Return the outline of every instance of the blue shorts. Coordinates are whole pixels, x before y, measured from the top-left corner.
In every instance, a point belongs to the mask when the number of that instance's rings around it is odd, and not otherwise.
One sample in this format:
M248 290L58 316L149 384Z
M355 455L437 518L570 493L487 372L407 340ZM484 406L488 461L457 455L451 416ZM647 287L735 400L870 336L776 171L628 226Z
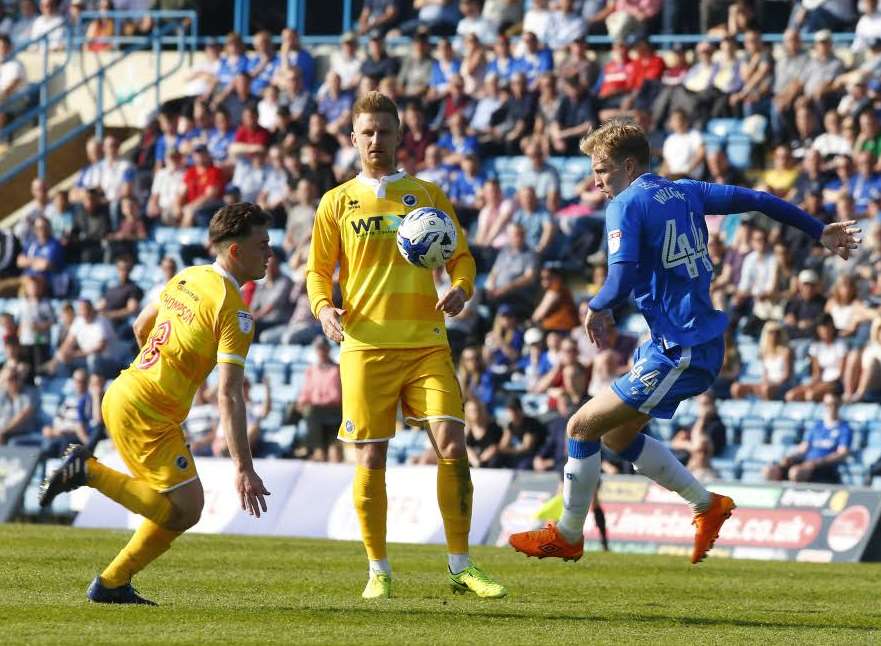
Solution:
M633 368L613 382L612 389L629 406L655 418L672 419L680 402L708 390L713 384L721 368L724 356L724 338L720 337L691 348L675 347L665 351L662 345L653 340L649 340L637 348L633 356Z

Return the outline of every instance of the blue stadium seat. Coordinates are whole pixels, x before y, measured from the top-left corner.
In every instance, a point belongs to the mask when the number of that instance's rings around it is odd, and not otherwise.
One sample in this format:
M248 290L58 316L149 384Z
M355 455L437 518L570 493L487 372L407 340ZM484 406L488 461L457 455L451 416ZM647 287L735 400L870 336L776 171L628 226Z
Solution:
M728 118L716 118L708 120L706 127L706 131L722 139L728 139L730 136L741 133L742 124L740 119Z
M40 406L41 412L44 417L44 421L50 422L55 416L62 399L61 394L46 392L42 391L40 395Z
M281 411L271 410L267 416L260 421L260 427L263 432L269 431L274 432L278 430L281 426L282 420L282 415Z
M762 469L751 465L749 468L744 468L740 477L740 481L745 483L752 484L766 482L762 472Z
M745 446L764 445L767 435L766 428L763 424L762 426L746 426L741 428L741 444Z
M812 402L785 402L782 412L782 417L788 419L802 422L816 418L820 413L817 403Z
M527 415L536 416L543 415L549 411L548 400L548 396L544 394L526 394L521 397L521 401L524 411Z
M284 239L285 234L285 230L282 228L273 228L268 231L269 236L270 240L270 245L274 247L281 247Z
M737 463L737 458L740 447L735 444L728 444L720 455L715 457L711 458L711 465L720 475L721 479L736 479L738 474L739 469Z
M750 411L749 418L758 418L766 422L772 422L774 419L782 416L783 403L779 401L756 401Z
M158 245L164 245L168 243L177 243L179 234L181 229L174 227L156 227L153 232L153 240Z
M672 420L660 419L655 418L650 421L650 430L654 436L664 441L670 441L673 435L675 428Z
M273 403L280 402L286 406L297 399L299 392L299 387L295 384L272 384L272 391Z
M732 166L742 170L749 168L751 163L752 148L753 144L751 139L747 135L737 134L732 134L727 138L726 149L726 154Z
M869 448L867 447L861 451L861 456L862 464L867 467L875 463L881 456L881 447L875 447Z
M60 396L64 393L65 386L68 380L62 377L42 377L38 383L41 396L45 396L47 394L54 394Z
M704 132L702 135L703 142L706 153L711 153L717 151L723 146L724 140L720 137L712 133Z
M262 438L260 449L261 455L268 457L281 457L289 454L293 447L298 434L298 427L294 425L280 426L276 430L264 432Z
M798 443L799 432L797 428L778 427L772 429L771 438L771 444L776 445L784 446L788 447Z
M875 422L881 419L881 405L873 403L858 403L842 406L840 413L841 418L850 423L864 423Z
M881 427L877 426L873 426L870 424L865 437L865 448L881 448Z
M273 359L264 363L262 368L263 372L263 378L268 380L272 389L279 385L287 383L288 369L288 364L279 362Z
M717 408L720 416L724 418L728 417L739 420L748 416L753 405L751 401L742 399L731 399L727 400L720 400L717 404Z

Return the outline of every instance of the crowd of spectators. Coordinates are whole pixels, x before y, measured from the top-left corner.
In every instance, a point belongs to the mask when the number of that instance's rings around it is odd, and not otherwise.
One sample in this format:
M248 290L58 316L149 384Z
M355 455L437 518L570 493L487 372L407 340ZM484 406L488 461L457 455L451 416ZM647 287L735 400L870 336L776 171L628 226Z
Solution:
M249 44L235 33L210 44L188 73L187 95L165 103L129 157L113 135L86 143L87 162L70 190L53 193L36 179L31 208L16 228L17 260L0 281L0 293L20 290L31 322L18 321L23 360L33 373L66 374L81 369L111 378L123 348L132 346L125 325L146 297L128 278L139 245L157 227L204 228L212 213L225 202L247 200L263 205L284 235L263 281L246 289L260 343L309 344L322 337L309 309L303 277L314 211L322 192L358 174L358 158L350 139L352 102L365 91L380 90L399 102L403 124L400 167L445 189L466 229L481 275L481 287L462 313L447 322L469 420L469 457L473 465L556 469L565 444L554 422L629 370L640 331L616 330L611 347L598 352L579 327L587 301L606 277L602 220L605 203L588 172L568 195L549 157L578 156L578 140L601 120L616 116L634 118L649 132L655 167L668 176L757 187L798 204L823 222L855 218L867 233L865 246L848 261L832 257L802 234L757 215L709 216L705 255L714 267L713 300L732 320L725 366L713 393L701 397L696 424L674 435L673 445L693 468L712 478L711 458L725 448L713 397L797 401L881 402L881 124L881 17L876 0L862 0L858 12L836 13L830 0L809 11L798 4L779 45L764 39L753 2L701 1L707 39L658 53L646 37L658 31L660 1L533 0L525 13L520 2L422 0L410 16L395 0L366 0L356 26L325 59L316 56L293 29L256 33ZM336 369L320 342L301 397L284 415L289 422L305 420L309 436L300 454L323 460L343 457L331 431L338 422L338 392L331 385ZM66 334L51 344L46 338L53 314L39 303L75 293L64 267L81 262L117 262L119 285L99 302L80 301ZM736 166L705 128L718 118L738 119L755 137L749 164ZM210 389L200 394L193 434L200 451L219 454ZM493 175L490 157L522 155L514 183ZM523 412L522 398L542 396L550 412L539 420ZM201 243L181 249L181 261L211 256ZM829 29L857 31L853 42L834 44ZM772 473L776 476L806 472L791 460ZM757 346L757 357L744 360L737 351L745 343ZM611 35L611 46L594 46L590 34ZM175 257L161 261L165 278L173 274ZM615 312L621 322L633 309Z

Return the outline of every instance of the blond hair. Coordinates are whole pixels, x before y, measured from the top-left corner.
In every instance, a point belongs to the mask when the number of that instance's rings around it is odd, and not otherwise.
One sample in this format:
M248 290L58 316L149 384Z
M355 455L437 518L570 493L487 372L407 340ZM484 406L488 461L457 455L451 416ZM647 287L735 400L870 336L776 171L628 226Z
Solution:
M634 158L641 167L648 167L650 160L650 150L648 140L645 133L635 122L617 119L613 119L604 123L600 127L586 135L580 142L580 149L585 155L605 159L612 159L617 162L621 162L628 157Z
M392 115L398 127L400 123L398 112L398 108L390 98L378 91L371 91L356 100L352 108L353 123L361 113L372 114L384 113Z

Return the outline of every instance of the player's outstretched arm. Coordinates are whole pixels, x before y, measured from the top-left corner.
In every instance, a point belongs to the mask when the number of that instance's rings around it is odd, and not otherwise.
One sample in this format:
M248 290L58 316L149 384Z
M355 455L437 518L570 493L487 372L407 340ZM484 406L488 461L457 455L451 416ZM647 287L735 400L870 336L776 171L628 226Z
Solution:
M243 389L244 371L241 366L229 363L219 363L218 403L220 414L220 423L223 428L229 451L236 468L235 485L240 497L241 508L259 519L261 512L267 512L267 506L264 496L271 495L254 469L251 452L247 436L246 413Z
M136 318L132 325L132 328L139 348L142 348L146 342L155 322L156 317L158 313L158 308L153 302L146 306Z

